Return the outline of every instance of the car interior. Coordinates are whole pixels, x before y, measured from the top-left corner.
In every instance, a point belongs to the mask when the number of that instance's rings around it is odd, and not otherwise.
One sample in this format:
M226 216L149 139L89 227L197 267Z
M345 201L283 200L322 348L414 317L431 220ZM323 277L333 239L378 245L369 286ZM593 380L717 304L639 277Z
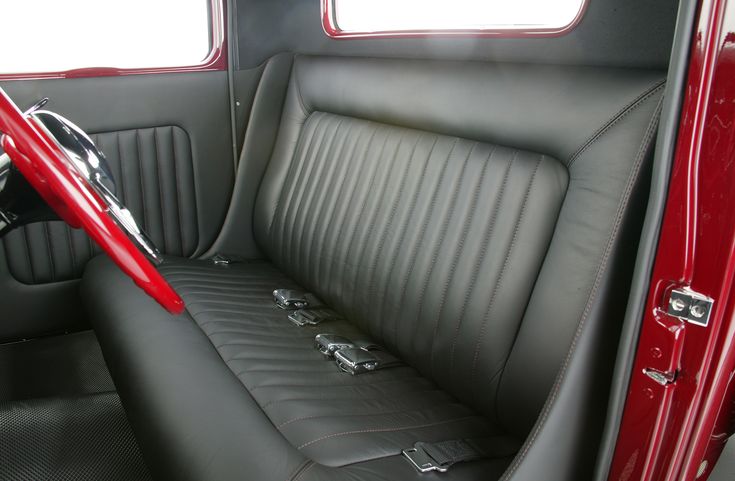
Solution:
M0 86L21 106L48 96L52 108L86 130L109 162L119 197L165 257L158 270L187 304L183 314L169 314L135 285L83 232L57 220L30 223L0 237L0 288L3 310L0 326L0 479L351 481L424 480L605 480L605 440L614 416L610 395L626 386L613 371L633 342L622 334L635 268L648 261L639 257L639 240L657 229L643 219L665 171L653 167L663 141L676 134L664 115L674 115L680 92L667 89L684 67L669 68L689 47L671 48L691 23L689 2L650 0L589 0L577 25L560 35L492 36L399 36L334 39L324 32L321 0L236 0L227 13L230 70L0 81Z

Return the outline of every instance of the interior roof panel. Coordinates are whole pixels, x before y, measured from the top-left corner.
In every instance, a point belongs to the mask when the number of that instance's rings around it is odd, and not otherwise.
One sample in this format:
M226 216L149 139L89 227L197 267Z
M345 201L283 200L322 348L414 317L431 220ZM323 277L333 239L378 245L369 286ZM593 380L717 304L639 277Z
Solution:
M449 38L445 37L421 38L337 40L327 37L321 25L320 0L237 0L237 10L241 69L253 68L277 53L285 51L325 55L364 56L413 58L432 58L466 60L615 66L659 69L667 66L679 2L671 0L591 0L584 17L578 26L566 36L547 38Z

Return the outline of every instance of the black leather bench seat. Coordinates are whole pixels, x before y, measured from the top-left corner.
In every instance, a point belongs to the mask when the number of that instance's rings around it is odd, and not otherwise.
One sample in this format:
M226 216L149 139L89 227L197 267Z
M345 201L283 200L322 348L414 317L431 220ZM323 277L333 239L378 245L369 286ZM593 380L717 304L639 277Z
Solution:
M606 385L626 297L645 192L645 180L663 92L663 74L657 71L587 67L335 58L281 55L265 66L262 83L283 74L285 91L280 98L264 87L253 112L267 111L262 126L255 115L249 125L262 135L271 121L277 133L272 150L247 137L233 200L217 247L226 246L226 255L257 243L261 260L218 266L207 261L169 259L160 269L186 301L187 313L174 318L134 287L107 259L96 259L87 267L82 284L84 298L121 397L148 464L161 479L192 480L472 480L501 478L514 481L579 479L589 476L605 411ZM351 377L311 347L319 331L374 341L405 362L404 366ZM485 459L459 463L444 474L419 474L399 453L415 443L466 439L497 438L498 453L487 453ZM272 303L272 290L299 286L319 297L347 321L299 329ZM262 105L269 102L281 111L279 125Z
M154 451L176 452L181 472L172 471L172 479L224 479L216 467L225 466L229 476L250 465L249 479L291 479L290 471L305 467L320 473L318 479L346 479L350 472L375 472L365 479L384 479L388 475L401 479L424 479L398 455L418 441L442 441L452 439L503 437L501 457L453 469L455 475L472 469L477 476L495 473L499 476L510 461L508 446L520 446L482 416L457 401L409 366L397 367L355 377L343 372L313 347L315 333L331 332L357 339L370 339L348 322L328 322L316 327L297 327L287 319L287 312L276 307L272 298L273 286L292 288L300 287L269 263L254 261L220 267L208 261L172 260L160 270L187 303L187 314L175 318L162 312L106 258L97 258L89 265L87 276L103 282L105 290L96 290L92 306L117 314L100 321L96 328L113 335L103 341L106 356L114 356L128 365L140 363L132 372L115 372L119 383L134 382L136 394L145 397L146 412L180 427L180 432L160 432L147 425L141 443ZM281 461L259 462L274 449L267 436L254 432L266 422L288 442L292 454ZM210 471L198 473L195 464L187 463L186 451L191 448L193 456L211 459ZM224 414L238 412L229 429L220 422ZM253 432L253 440L236 436L238 426ZM230 373L219 368L217 356L228 365ZM135 341L144 331L146 340L144 347ZM124 316L126 312L144 312L149 315ZM154 386L155 396L144 386ZM196 439L189 434L196 425ZM229 391L220 391L222 385L228 385ZM138 417L131 413L133 424ZM238 396L226 395L233 390ZM404 463L395 463L394 456Z

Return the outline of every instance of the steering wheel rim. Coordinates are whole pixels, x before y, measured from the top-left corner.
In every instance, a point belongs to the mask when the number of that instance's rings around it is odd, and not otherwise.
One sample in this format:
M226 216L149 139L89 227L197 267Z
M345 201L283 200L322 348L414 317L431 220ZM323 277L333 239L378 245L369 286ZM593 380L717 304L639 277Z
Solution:
M0 137L2 146L20 172L59 216L72 227L81 227L135 283L169 312L179 315L184 309L184 302L148 259L135 245L109 212L108 198L103 196L78 172L57 142L38 124L20 110L0 87L0 131L4 134Z

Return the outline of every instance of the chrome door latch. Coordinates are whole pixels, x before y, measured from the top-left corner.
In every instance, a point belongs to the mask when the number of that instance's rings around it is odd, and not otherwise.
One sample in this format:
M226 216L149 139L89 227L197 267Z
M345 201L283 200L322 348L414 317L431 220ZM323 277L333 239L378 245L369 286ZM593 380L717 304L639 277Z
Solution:
M669 297L668 305L666 310L667 314L678 318L687 322L701 326L707 327L714 301L710 298L687 287L682 287L673 289Z
M666 386L675 382L678 374L676 371L672 372L664 372L656 369L650 368L643 369L643 373L654 381L663 386Z

